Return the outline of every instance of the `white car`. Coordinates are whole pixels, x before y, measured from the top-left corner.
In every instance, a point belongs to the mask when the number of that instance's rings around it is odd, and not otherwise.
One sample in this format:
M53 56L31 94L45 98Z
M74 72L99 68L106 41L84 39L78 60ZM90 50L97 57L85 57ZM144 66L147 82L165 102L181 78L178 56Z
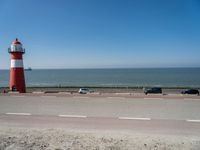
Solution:
M87 88L80 88L78 92L81 94L85 94L93 92L94 91L92 91Z

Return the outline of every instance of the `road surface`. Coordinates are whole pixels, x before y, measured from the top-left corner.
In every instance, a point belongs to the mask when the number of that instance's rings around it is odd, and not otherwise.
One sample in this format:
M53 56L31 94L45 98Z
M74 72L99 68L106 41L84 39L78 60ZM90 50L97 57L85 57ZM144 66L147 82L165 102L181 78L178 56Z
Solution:
M176 99L162 98L155 97L157 98L148 97L142 98L118 97L72 96L61 97L57 96L47 96L43 95L39 96L21 95L9 95L5 96L0 96L0 127L26 127L49 128L60 128L79 129L90 130L95 129L102 130L133 131L143 133L173 134L180 135L200 135L200 97L193 98L180 98Z

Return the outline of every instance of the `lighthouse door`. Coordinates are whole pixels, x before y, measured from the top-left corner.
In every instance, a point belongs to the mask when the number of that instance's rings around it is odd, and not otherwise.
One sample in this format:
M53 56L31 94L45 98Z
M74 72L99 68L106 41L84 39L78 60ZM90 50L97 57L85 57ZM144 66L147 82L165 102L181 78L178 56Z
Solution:
M14 84L12 87L12 91L17 91L16 87L15 86Z

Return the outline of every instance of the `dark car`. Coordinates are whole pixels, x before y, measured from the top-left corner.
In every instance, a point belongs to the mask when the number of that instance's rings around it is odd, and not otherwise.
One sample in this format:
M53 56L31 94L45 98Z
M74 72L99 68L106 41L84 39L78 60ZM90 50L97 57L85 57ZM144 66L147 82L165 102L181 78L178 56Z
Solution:
M183 91L180 93L185 94L195 94L199 95L199 91L196 89L190 89Z
M153 93L157 94L162 93L162 89L158 87L154 87L152 88L145 88L144 91L145 94Z

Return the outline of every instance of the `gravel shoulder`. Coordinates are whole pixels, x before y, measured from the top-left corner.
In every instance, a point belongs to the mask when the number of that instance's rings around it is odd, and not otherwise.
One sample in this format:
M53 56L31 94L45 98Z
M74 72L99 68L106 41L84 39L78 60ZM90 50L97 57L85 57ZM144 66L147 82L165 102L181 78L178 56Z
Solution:
M24 128L14 128L0 127L0 150L190 150L188 149L195 150L200 150L200 137L188 136L185 137L172 135L150 135L140 134L132 132L98 131L68 130L70 129L44 129L30 128L32 129Z

